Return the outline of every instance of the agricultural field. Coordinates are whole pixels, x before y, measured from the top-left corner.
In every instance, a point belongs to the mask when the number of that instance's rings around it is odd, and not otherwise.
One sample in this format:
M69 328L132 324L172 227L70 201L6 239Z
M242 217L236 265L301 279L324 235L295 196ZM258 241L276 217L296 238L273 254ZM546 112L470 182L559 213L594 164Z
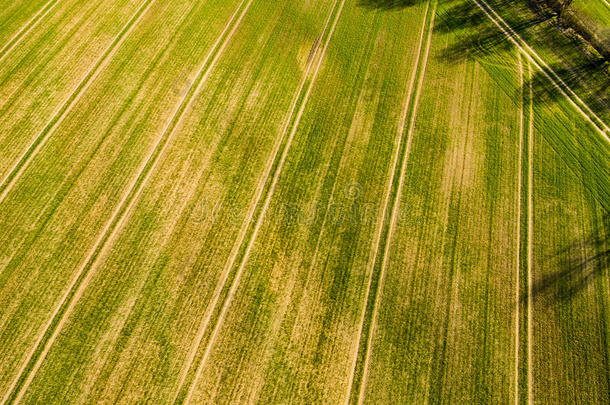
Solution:
M590 54L524 0L312 0L304 1L210 0L14 0L0 11L0 404L165 403L389 404L400 403L608 403L610 396L610 75L608 63Z
M573 7L581 12L585 13L588 17L597 22L608 29L610 29L610 1L606 0L575 0L573 6Z

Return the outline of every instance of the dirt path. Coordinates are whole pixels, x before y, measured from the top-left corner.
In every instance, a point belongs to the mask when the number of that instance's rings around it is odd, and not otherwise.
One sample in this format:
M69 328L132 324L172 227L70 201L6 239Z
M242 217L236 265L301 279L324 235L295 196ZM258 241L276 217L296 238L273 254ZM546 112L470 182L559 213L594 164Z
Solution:
M432 33L438 1L435 1L433 8L428 2L422 27L415 64L398 129L398 134L400 138L396 151L389 183L384 200L384 208L382 212L382 218L372 249L373 254L371 262L370 276L368 281L365 305L363 309L357 340L352 359L352 370L347 388L345 404L349 404L354 402L362 403L368 372L368 367L375 326L377 319L379 296L384 281L392 238L398 217L399 203L404 181L404 176L411 147L418 104L430 50ZM358 359L361 352L360 347L363 343L363 337L367 337L362 368L362 377L360 384L356 382L358 371ZM372 288L376 265L378 257L383 257L378 282L376 289ZM370 324L365 336L363 336L369 303L372 298L373 304ZM407 142L402 162L400 158L400 152L406 135ZM393 186L398 177L398 188L393 200L391 197ZM385 233L387 238L381 256L379 250ZM391 209L390 225L386 228L385 219Z
M28 21L25 24L0 50L0 64L9 52L10 53L21 41L50 11L57 4L58 0L50 0Z
M591 109L557 74L519 35L485 0L472 0L483 12L503 33L517 48L523 52L532 65L538 68L551 83L576 109L602 136L606 141L610 143L610 127L600 118Z
M20 401L62 328L70 314L92 278L93 270L105 251L109 248L128 217L127 213L131 211L142 192L144 187L164 153L182 119L209 75L223 51L239 25L253 0L249 0L246 6L242 7L247 0L243 0L240 4L200 67L195 79L177 107L173 115L132 183L92 248L88 253L87 257L73 278L63 298L55 309L51 318L44 330L38 337L35 345L4 399L2 403L16 402Z
M288 119L285 129L290 131L287 141L281 153L280 159L272 178L272 182L259 215L255 222L255 227L245 246L245 252L242 258L226 298L222 304L221 311L212 331L203 353L202 357L196 369L194 379L186 393L184 402L189 403L196 387L204 366L209 356L234 296L250 254L275 190L287 156L318 74L343 9L346 0L336 0L333 11L337 10L324 45L317 59L313 73L305 76ZM243 231L243 238L230 258L226 270L230 270L237 261L239 250L248 231ZM269 170L262 180L259 189L261 193L257 196L257 200L253 207L257 207L263 196L262 192L271 174ZM203 338L210 325L211 317L211 312L206 318L198 333L198 338ZM252 210L250 216L246 219L245 224L251 223L255 210ZM211 308L215 309L220 294L219 293ZM275 161L280 151L277 149L273 161ZM226 278L222 284L226 284Z
M90 86L112 59L111 57L118 50L120 46L141 20L154 1L155 0L145 0L136 12L117 35L112 42L81 81L71 95L63 104L10 170L4 179L0 183L0 203L2 203L33 159L38 153L55 130L63 121Z

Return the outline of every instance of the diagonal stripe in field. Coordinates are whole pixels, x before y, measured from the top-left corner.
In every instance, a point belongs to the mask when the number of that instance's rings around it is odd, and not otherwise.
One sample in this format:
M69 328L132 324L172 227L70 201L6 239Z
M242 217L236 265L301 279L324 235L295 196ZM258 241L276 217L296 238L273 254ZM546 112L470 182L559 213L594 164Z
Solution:
M32 29L45 17L58 2L58 0L50 0L13 36L0 50L0 62L11 52Z
M130 186L127 192L108 222L73 279L65 294L56 308L44 331L40 334L34 347L4 399L3 403L19 402L28 387L65 322L67 316L72 310L88 284L98 259L102 256L102 252L111 245L111 241L125 221L126 215L130 211L171 140L184 116L202 87L242 20L253 0L243 0L237 8L201 65L195 79L178 105L173 115Z
M72 93L55 114L22 155L8 172L4 179L0 183L0 203L3 202L17 181L34 158L42 148L46 142L72 109L78 102L86 91L112 59L112 57L124 41L133 30L153 3L154 0L145 0L136 12L125 25L112 42L81 81Z

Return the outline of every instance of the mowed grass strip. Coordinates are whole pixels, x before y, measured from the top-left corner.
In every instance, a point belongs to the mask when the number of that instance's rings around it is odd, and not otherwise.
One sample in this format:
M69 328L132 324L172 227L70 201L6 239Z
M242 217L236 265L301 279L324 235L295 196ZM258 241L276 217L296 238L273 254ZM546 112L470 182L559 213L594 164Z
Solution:
M398 220L390 248L386 278L379 296L379 307L370 356L367 382L362 398L363 403L477 403L514 401L514 328L516 240L519 236L514 225L517 214L517 185L520 117L518 104L511 108L511 100L478 62L468 58L446 58L447 51L461 46L459 38L447 31L435 30L430 58L418 111L403 192L400 196ZM516 75L515 66L505 65L506 75Z
M328 3L320 2L304 7L287 4L254 2L229 45L188 113L178 134L125 223L93 272L91 282L73 311L24 397L26 401L57 396L63 400L76 397L75 402L89 398L138 398L155 402L170 402L178 388L178 380L197 329L241 225L231 214L235 198L248 204L273 146L278 140L310 51L321 31L323 21L319 16L329 13ZM217 223L201 219L208 198L225 205ZM73 362L65 363L65 350L76 354ZM286 48L285 37L294 38L291 48ZM244 46L255 52L243 53Z
M84 90L101 66L107 61L137 17L137 13L147 1L125 0L109 0L95 3L69 0L58 5L37 28L26 37L0 64L0 152L0 182L1 200L8 184L37 146L71 107L78 96Z
M0 60L31 30L38 24L55 5L60 0L16 0L4 5L0 11Z
M69 288L79 278L78 270L101 234L113 212L125 197L125 193L165 128L190 85L190 75L194 75L237 7L238 1L221 5L185 1L169 5L155 2L109 64L54 133L7 197L0 205L0 226L7 231L2 233L2 266L0 270L0 292L8 304L1 309L0 340L4 342L2 360L3 394L17 375L44 332L52 326L53 314L70 293ZM201 28L200 21L205 18L208 23L205 30Z
M417 52L411 45L419 40L425 5L407 8L395 13L372 12L356 4L346 2L317 80L265 215L246 261L245 266L213 344L192 397L192 402L337 403L344 401L352 369L352 350L359 331L358 327L363 306L373 232L381 219L381 203L398 143L398 127L404 113L404 101ZM415 30L407 21L420 21Z

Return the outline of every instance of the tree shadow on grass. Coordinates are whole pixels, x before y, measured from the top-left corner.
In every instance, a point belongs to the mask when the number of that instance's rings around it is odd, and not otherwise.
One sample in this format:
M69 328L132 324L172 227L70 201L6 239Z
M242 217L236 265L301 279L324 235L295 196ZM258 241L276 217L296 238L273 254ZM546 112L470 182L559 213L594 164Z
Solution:
M435 31L439 33L454 33L457 39L446 46L438 57L444 62L455 63L473 59L488 64L516 66L517 59L514 45L506 36L472 0L457 0L448 5L436 20ZM560 59L567 62L550 64L553 71L590 106L602 116L606 115L610 110L610 65L602 58L597 58L592 55L586 56L579 47L566 46L561 49ZM529 85L533 87L536 101L545 104L554 104L565 97L561 91L549 81L544 73L536 69L531 80L525 81L523 91L529 91ZM542 35L563 35L559 32L553 33L536 28L541 24L546 23L554 14L533 9L530 19L522 19L518 22L511 22L512 29L527 42ZM493 8L501 15L504 8L515 6L510 1L496 1Z
M552 64L550 67L558 76L588 104L598 104L610 106L610 69L610 64L601 58L596 60L591 60L574 67L567 68L558 64ZM533 90L535 101L543 103L554 103L565 98L562 92L554 86L550 84L545 74L541 70L536 70L533 74L531 78L524 83L524 90L528 91L530 84ZM596 80L587 80L594 76ZM583 86L586 82L586 88Z
M549 298L546 302L563 302L570 301L598 277L604 276L610 267L610 214L606 214L601 222L605 230L593 232L583 238L579 238L560 250L548 259L547 262L556 262L558 270L541 278L534 283L532 290L532 298L544 297ZM520 301L525 302L528 294L523 294Z
M359 0L359 6L373 10L381 10L386 11L399 10L416 5L422 2L428 0Z
M463 36L458 43L443 49L440 58L447 62L454 63L459 63L466 59L481 59L491 55L498 55L512 52L512 47L509 41L502 35L492 28L488 27L482 27L475 33Z
M438 16L434 31L441 33L456 33L459 39L451 43L443 50L440 58L450 62L455 63L468 59L490 56L508 57L514 60L514 47L512 43L500 29L489 19L473 1L456 1L442 14ZM511 26L522 37L527 37L531 28L545 21L547 17L539 16ZM510 4L506 2L496 6L498 11Z

